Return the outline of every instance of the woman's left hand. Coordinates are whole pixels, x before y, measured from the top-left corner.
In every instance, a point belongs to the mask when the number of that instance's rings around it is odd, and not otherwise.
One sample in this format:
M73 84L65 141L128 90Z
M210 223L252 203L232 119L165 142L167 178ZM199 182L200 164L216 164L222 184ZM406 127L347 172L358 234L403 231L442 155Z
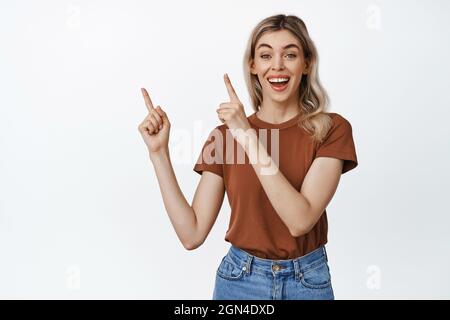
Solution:
M246 116L245 111L243 105L240 101L235 91L227 74L225 74L224 77L225 84L230 98L230 102L221 103L218 109L216 109L218 116L222 123L225 123L230 130L234 138L241 144L242 139L237 139L241 137L240 132L241 131L245 134L251 127Z

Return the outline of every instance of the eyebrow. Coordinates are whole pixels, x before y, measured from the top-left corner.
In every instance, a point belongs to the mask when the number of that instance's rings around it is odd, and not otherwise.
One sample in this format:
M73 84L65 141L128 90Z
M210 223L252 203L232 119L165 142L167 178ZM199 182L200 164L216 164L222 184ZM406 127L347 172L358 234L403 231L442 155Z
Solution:
M300 52L300 48L295 44L289 44L282 48L285 49L286 49L294 47L298 49ZM262 47L267 47L271 49L274 49L271 46L265 43L263 43L259 45L256 49L257 50Z

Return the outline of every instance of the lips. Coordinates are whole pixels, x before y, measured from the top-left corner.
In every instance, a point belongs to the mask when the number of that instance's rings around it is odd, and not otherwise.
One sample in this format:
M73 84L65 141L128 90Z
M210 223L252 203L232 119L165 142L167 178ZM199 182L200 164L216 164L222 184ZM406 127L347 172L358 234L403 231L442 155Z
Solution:
M274 76L270 76L266 79L269 83L271 88L275 91L279 92L284 91L288 86L288 82L289 84L290 77L285 75L278 75ZM268 80L272 78L286 78L289 79L285 82L277 83L272 83Z

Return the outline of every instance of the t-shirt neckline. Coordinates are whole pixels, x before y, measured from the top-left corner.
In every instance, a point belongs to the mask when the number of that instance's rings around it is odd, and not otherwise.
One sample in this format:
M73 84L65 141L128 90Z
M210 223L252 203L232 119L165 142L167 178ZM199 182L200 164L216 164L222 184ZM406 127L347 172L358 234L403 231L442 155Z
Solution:
M262 119L258 118L256 114L256 110L248 119L250 122L257 126L261 128L274 129L282 129L290 127L295 125L300 117L300 113L296 115L292 118L283 122L277 124L264 121Z

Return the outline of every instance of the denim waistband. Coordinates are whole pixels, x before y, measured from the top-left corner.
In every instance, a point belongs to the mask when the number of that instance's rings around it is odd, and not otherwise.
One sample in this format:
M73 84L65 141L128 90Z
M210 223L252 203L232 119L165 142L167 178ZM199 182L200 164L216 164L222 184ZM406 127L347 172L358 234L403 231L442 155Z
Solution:
M286 275L295 273L295 277L299 277L306 271L324 262L328 261L326 250L324 245L319 246L318 248L302 256L293 259L281 260L264 259L255 256L233 245L231 245L227 255L232 261L246 272L254 271L265 274L274 274L276 273L281 275L286 274Z

